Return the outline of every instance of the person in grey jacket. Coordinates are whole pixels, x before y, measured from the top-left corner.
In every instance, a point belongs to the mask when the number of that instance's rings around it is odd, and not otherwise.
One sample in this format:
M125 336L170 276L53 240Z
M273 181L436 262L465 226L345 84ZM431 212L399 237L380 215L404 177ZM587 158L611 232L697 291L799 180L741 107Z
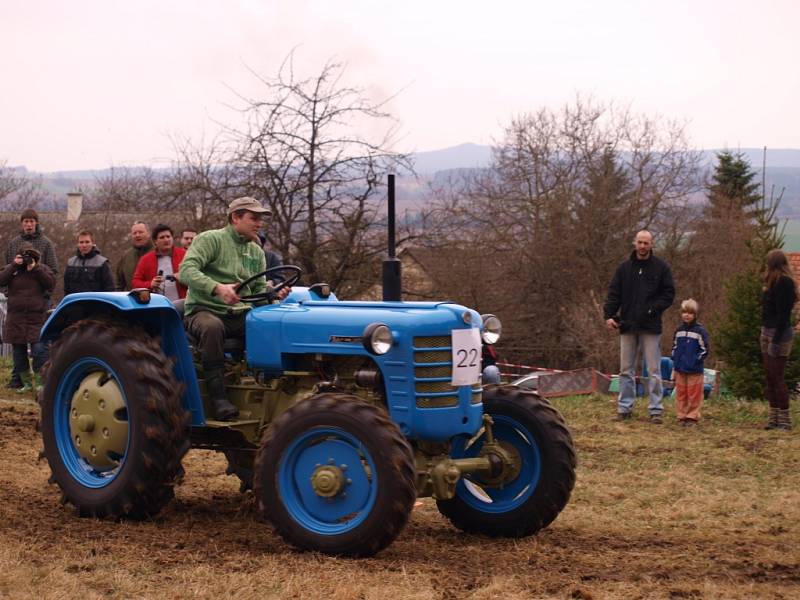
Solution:
M64 276L64 295L80 292L108 292L116 290L112 273L108 259L100 253L94 243L92 231L84 230L77 234L77 247L76 252L68 261Z

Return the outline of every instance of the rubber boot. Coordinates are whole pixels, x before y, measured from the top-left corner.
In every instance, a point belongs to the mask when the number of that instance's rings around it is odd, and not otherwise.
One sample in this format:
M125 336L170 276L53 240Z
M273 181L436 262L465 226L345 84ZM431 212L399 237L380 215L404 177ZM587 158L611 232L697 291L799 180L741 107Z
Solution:
M8 389L13 389L15 390L20 388L23 384L19 374L15 372L13 373L11 378L5 387Z
M42 391L43 387L42 379L40 373L34 371L32 380L35 393Z
M206 386L209 397L209 401L214 417L218 420L224 421L231 420L238 416L239 412L238 408L227 400L222 370L206 371Z
M21 394L33 391L34 387L32 378L32 374L29 372L20 373L20 377L23 384L20 388L16 389L16 394Z
M770 406L769 411L768 421L764 428L766 430L776 429L778 426L778 409Z
M791 430L792 428L791 418L790 414L789 409L778 409L777 423L776 428L784 430Z

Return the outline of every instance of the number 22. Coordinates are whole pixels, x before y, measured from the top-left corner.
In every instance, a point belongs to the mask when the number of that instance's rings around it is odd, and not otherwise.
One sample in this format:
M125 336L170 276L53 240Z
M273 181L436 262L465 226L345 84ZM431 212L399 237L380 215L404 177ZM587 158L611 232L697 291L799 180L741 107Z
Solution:
M457 354L461 359L457 364L458 368L474 367L478 365L476 361L478 353L476 349L473 348L468 351L464 349L458 349ZM465 362L469 359L469 363Z

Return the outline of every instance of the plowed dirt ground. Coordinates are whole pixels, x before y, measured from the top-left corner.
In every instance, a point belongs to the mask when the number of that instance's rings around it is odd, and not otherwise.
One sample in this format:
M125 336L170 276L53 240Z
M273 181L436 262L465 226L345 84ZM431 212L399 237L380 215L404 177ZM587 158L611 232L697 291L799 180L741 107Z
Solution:
M35 429L39 406L6 394L0 401L0 598L205 598L446 599L477 598L800 598L800 432L766 432L758 428L765 414L762 404L723 402L707 404L705 422L690 431L670 422L655 427L641 415L629 423L610 423L614 400L603 397L555 401L572 429L579 457L578 482L569 505L551 527L532 539L496 540L462 534L440 516L432 499L423 499L401 537L376 557L364 560L339 559L291 550L258 516L252 494L240 494L237 479L224 475L225 460L209 451L191 451L184 461L186 476L173 501L154 522L112 522L81 519L59 501L59 489L48 484L49 466L36 458L42 443Z

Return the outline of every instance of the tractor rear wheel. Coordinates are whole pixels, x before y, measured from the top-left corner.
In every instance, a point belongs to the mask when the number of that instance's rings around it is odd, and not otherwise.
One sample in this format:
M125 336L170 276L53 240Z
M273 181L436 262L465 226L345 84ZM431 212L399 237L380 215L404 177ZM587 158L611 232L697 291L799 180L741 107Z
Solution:
M492 432L495 441L500 444L503 454L512 459L513 466L504 468L502 473L494 477L486 477L476 474L466 476L457 483L455 498L437 501L438 510L458 528L464 531L498 537L521 537L533 534L550 524L567 504L575 481L576 455L570 434L560 414L545 400L535 393L511 387L490 386L484 389L483 400L485 412L493 418ZM472 439L462 438L453 445L452 458L469 458L481 456L486 439L485 430L481 429Z
M321 393L298 403L283 413L266 431L256 458L255 493L261 510L287 542L299 548L335 555L361 557L374 555L393 541L407 522L416 497L414 460L411 448L396 425L383 410L354 396L338 393Z
M41 397L41 424L45 455L52 471L51 481L60 487L66 500L75 506L80 516L141 519L153 516L173 497L173 486L182 473L181 460L188 449L188 414L180 404L180 387L158 342L142 330L114 322L89 319L77 322L66 329L52 347L50 360L44 367L44 386Z

